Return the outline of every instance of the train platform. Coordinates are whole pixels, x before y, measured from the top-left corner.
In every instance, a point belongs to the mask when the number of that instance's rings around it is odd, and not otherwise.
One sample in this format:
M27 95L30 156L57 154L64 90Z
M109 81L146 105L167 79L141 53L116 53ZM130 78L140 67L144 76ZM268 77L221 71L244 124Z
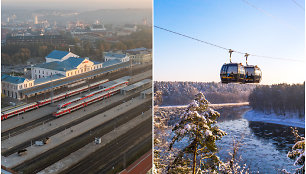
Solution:
M84 94L79 94L72 97L70 97L67 99L62 100L50 105L51 104L42 107L38 109L34 110L21 114L18 116L13 117L6 120L1 121L1 132L4 132L16 127L30 122L43 117L51 114L57 110L56 106L61 103L67 101L65 100L70 100L74 98L79 97ZM125 78L129 77L130 81L129 84L134 83L144 79L152 76L152 70L147 71L142 73L140 73L131 77L128 76L122 77Z
M43 146L35 146L33 145L27 148L27 155L23 156L19 156L15 153L11 155L6 157L2 156L1 161L4 166L12 168L26 161L31 159L36 156L49 150L66 141L78 136L87 131L93 128L126 112L127 111L140 105L147 101L151 99L142 99L138 97L131 100L121 104L113 108L80 123L76 125L54 135L50 137L51 142ZM30 140L32 138L28 138L30 134L41 134L44 132L50 132L51 128L55 129L62 122L64 118L73 117L74 114L82 115L75 111L74 113L67 115L53 121L51 125L45 125L37 127L26 133L26 140L21 134L16 136L7 141L2 142L2 146L3 150L8 149L16 145L22 141L22 139L26 141ZM86 110L90 110L91 113L93 111L86 108ZM72 120L66 120L70 122ZM83 109L78 111L83 111ZM34 137L39 136L35 135ZM90 105L92 106L96 104ZM12 141L13 138L15 139Z
M84 108L75 111L69 114L65 115L62 116L56 119L51 121L47 124L46 124L39 126L10 138L2 141L1 143L1 147L2 153L19 144L21 144L41 135L48 132L67 124L81 118L86 115L96 111L104 107L106 107L121 100L124 96L120 95L115 95L110 98L105 99L96 103L90 105L86 107L84 112ZM40 112L44 112L44 109L41 109ZM34 117L33 114L32 117Z
M143 80L142 80L134 84L128 85L130 86L124 87L124 88L120 90L121 94L126 95L127 93L137 89L145 86L153 82L152 81L151 79L145 79Z
M6 120L1 121L1 132L4 132L16 127L30 122L48 115L51 114L57 110L56 103L53 104L44 106L43 107L43 108L33 110L13 117Z
M148 119L151 119L152 114L152 110L150 110L138 116L125 124L118 127L113 131L108 133L100 138L102 139L102 144L96 144L93 142L88 144L82 148L72 153L68 156L48 167L38 173L39 174L46 174L57 173L61 172L77 163L89 155L93 153L107 144L112 141L119 137L142 122Z
M152 97L152 95L153 89L151 88L146 90L145 90L141 92L140 96L144 99L145 98Z

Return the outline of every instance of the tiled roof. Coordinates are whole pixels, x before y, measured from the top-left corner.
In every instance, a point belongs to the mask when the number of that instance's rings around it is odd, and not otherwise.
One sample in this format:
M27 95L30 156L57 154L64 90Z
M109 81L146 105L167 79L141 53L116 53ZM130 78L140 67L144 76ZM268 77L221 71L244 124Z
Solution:
M63 51L55 50L53 51L45 57L47 58L60 59L61 59L67 55L68 54L70 53L67 51Z
M74 69L76 69L78 65L79 65L86 59L84 58L79 58L71 57L61 62L56 61L52 62L39 64L34 66L34 67L38 67L42 68L55 70L60 71L68 71Z
M91 61L95 64L93 65L102 64L101 62Z
M15 84L19 84L24 82L26 79L22 77L15 76L5 75L7 74L2 74L1 76L1 80L7 82Z

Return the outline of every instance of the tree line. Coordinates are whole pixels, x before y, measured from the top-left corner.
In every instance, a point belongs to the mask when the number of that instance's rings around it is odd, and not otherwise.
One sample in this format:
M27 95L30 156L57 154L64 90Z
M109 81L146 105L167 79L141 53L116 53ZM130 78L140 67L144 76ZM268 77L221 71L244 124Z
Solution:
M249 95L256 85L248 84L225 84L214 82L172 82L158 81L154 83L155 91L159 91L159 96L155 102L156 105L184 105L190 103L194 98L194 96L200 92L202 92L208 100L212 103L230 103L247 102Z
M305 82L302 84L291 84L293 85L287 84L265 85L261 85L256 87L251 93L249 97L250 106L257 110L267 113L275 113L279 115L286 115L286 112L291 112L298 113L300 117L305 115Z

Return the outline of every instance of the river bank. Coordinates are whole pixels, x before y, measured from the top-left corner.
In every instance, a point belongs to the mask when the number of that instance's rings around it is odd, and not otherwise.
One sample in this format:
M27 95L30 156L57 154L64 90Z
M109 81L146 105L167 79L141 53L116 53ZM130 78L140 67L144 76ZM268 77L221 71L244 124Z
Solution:
M269 114L265 114L265 113L253 110L249 110L251 111L246 112L243 117L249 121L252 121L270 123L277 124L289 126L303 128L305 128L305 117L301 118L295 113L287 114L285 115L287 116L279 115L274 114L276 113Z

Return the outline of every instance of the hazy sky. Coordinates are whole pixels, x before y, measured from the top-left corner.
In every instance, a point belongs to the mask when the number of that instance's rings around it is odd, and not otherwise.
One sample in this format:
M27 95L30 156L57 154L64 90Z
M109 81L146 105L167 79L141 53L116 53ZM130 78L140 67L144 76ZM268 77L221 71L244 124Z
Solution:
M152 8L152 0L2 0L2 6L4 7L17 8L32 8L38 9L36 8L51 9L67 9L71 10L75 9L80 10L92 10L109 8L113 9L120 8Z
M285 83L302 83L305 79L305 41L304 43L305 35L305 13L304 9L298 6L291 0L230 0L219 0L215 1L205 0L192 0L186 1L180 0L174 1L154 0L154 24L158 26L166 28L232 49L253 54L302 60L303 62L284 61L253 57L249 57L248 64L257 64L262 70L263 75L262 84ZM211 81L220 82L219 72L221 67L225 62L229 62L229 55L227 51L207 45L170 33L154 28L154 80L177 81L202 81L206 82ZM243 56L233 53L232 61L245 63ZM304 6L304 0L296 0L296 2Z

